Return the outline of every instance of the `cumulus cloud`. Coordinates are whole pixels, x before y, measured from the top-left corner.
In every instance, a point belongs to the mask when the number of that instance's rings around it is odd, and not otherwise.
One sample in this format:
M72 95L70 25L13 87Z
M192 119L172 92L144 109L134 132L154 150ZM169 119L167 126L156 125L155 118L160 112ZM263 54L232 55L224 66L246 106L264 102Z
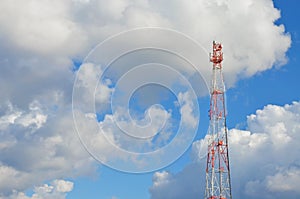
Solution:
M170 4L164 1L116 1L109 3L105 1L56 1L52 2L33 0L13 5L11 1L1 1L4 12L1 16L0 24L4 37L16 45L14 48L28 50L35 54L43 53L47 56L52 56L53 52L58 57L63 58L74 56L84 57L83 52L87 52L88 48L103 40L110 35L130 28L146 26L166 27L181 31L194 38L206 48L210 48L212 40L216 39L224 42L225 62L225 74L227 78L227 82L230 86L240 77L250 76L256 73L270 68L275 64L283 64L286 60L285 54L291 43L290 36L285 33L284 25L275 25L274 23L280 16L280 11L275 8L271 0L248 0L241 2L234 0L215 0L208 2L202 0L174 1Z
M1 137L0 145L1 149L0 156L0 171L1 175L0 191L1 195L9 195L14 189L18 192L29 188L46 180L51 180L57 178L75 177L79 175L88 175L95 174L95 165L93 160L81 146L79 141L72 127L73 123L71 112L61 109L49 111L44 107L39 106L37 101L31 103L27 110L20 109L10 104L2 105L7 109L4 114L0 119ZM60 181L55 181L56 185L60 191L66 188Z
M11 195L7 196L6 199L65 199L68 192L72 191L73 187L73 182L62 180L55 180L49 185L50 184L45 184L41 186L35 186L34 189L32 196L28 196L23 192L14 191ZM0 198L2 199L1 195Z
M85 106L87 104L96 104L96 107L100 106L102 111L104 112L109 104L110 99L111 95L114 90L113 88L110 88L111 81L109 79L101 80L103 73L101 66L96 65L92 63L85 63L81 65L81 66L78 72L77 71L76 82L78 82L74 85L73 100L73 104ZM93 112L93 110L84 110L87 111ZM80 109L83 110L83 107ZM79 101L75 101L78 99Z
M281 198L299 198L299 192L298 186L299 182L300 160L298 154L300 149L298 144L300 140L299 134L300 130L299 122L300 106L300 102L293 102L292 104L283 106L271 105L265 106L262 110L258 110L247 118L248 130L229 129L230 156L231 163L232 187L234 197L243 198L255 198L263 196L266 198L274 198L274 196ZM151 198L155 199L164 198L183 198L185 194L189 194L191 198L200 198L204 193L205 177L204 172L205 168L205 158L203 158L203 151L199 152L203 147L204 140L198 140L193 145L193 152L198 162L190 165L185 168L181 172L174 174L164 171L155 173L153 177L153 184L150 190ZM197 187L196 191L193 191L193 187ZM177 193L172 195L172 190Z
M24 127L29 127L30 125L32 129L33 127L33 130L41 128L46 121L47 119L47 115L43 114L40 106L38 102L34 100L29 106L29 112L27 113L23 113L19 110L17 110L9 101L7 105L8 110L8 112L0 118L0 129L5 129L9 125L20 125Z
M224 45L224 52L225 56L224 67L226 82L231 87L238 79L248 77L265 70L269 69L275 65L280 66L286 62L285 52L290 48L291 40L283 25L274 24L275 21L280 18L280 11L274 7L272 0L248 0L241 2L237 0L215 0L208 2L202 0L196 1L192 0L184 1L172 1L172 5L167 1L137 1L136 0L119 2L109 3L108 8L101 12L96 12L97 9L103 10L107 5L103 6L103 1L77 2L75 11L74 11L77 24L85 29L90 38L90 42L104 39L114 33L132 28L150 26L169 28L180 31L190 36L203 45L206 49L210 50L212 40L220 40ZM210 68L206 64L207 59L195 63L202 71L203 75L209 77ZM189 52L190 56L197 57L201 53L185 50ZM78 17L79 12L89 12L90 15ZM135 38L132 43L136 42L139 38ZM99 17L103 20L94 21ZM180 44L179 40L173 42Z
M197 122L197 115L195 109L195 99L188 91L185 93L179 93L179 97L178 101L172 101L183 119L175 118L171 110L166 110L157 105L153 105L146 109L144 117L136 118L127 117L128 112L128 108L119 106L114 112L105 114L103 119L98 120L96 115L92 113L86 113L76 106L74 113L74 117L76 121L76 128L81 139L88 150L94 157L107 165L120 170L132 172L140 172L149 171L166 165L170 163L186 150L186 148L192 141L196 132ZM180 125L175 126L171 124L175 121L179 121Z
M17 3L16 2L6 1L1 1L1 7L4 11L1 13L0 22L1 32L10 42L9 44L15 45L15 47L38 54L54 54L57 56L73 54L80 50L84 44L84 35L79 27L72 19L70 7L71 7L70 2L52 1L40 1L30 0ZM2 42L6 42L4 38Z

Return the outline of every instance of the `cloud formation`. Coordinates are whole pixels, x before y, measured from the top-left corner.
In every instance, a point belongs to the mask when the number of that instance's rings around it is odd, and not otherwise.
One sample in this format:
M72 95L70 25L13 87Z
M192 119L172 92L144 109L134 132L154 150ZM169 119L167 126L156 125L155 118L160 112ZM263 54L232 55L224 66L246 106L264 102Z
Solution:
M80 143L74 134L71 106L72 86L76 74L74 70L74 60L81 61L94 46L113 34L132 28L148 26L154 26L178 30L192 37L206 48L210 48L212 39L220 40L224 45L225 60L224 65L226 81L230 87L240 78L248 77L257 73L268 69L277 64L283 64L286 60L285 54L291 43L290 36L286 33L283 25L277 25L273 23L280 17L280 12L275 8L271 0L247 0L243 1L233 0L213 0L208 2L203 0L196 1L192 0L183 1L177 0L171 3L167 1L129 0L124 1L84 0L51 1L45 0L29 0L18 2L7 0L2 0L0 6L2 11L0 15L0 62L1 66L0 81L0 126L1 130L0 153L0 191L2 195L11 194L14 189L20 195L22 191L35 185L39 185L46 180L58 179L83 175L89 175L95 171L94 163L85 151L79 147ZM293 168L279 168L266 179L257 179L247 185L249 189L263 184L266 190L293 190L293 184L296 179L291 178L286 188L280 188L278 184L271 183L275 179L280 179L298 172ZM272 141L283 140L275 147L285 147L291 140L281 132L271 137ZM111 91L108 81L103 87L103 96L99 96L99 101L104 104ZM204 75L210 75L210 67L199 62L198 66L202 68ZM249 139L260 139L264 143L264 137L259 135L255 138L250 134L242 134ZM278 128L274 129L270 126L270 131L288 128L276 123ZM198 57L197 52L188 52L191 56ZM85 128L88 132L93 126ZM190 108L186 106L188 114Z
M84 57L90 48L107 37L119 32L130 28L152 26L170 28L180 31L194 38L206 48L210 49L212 40L219 40L224 44L225 60L225 73L228 85L232 85L237 79L250 76L256 73L270 68L275 64L279 65L285 63L286 59L285 54L291 43L290 36L285 33L284 26L273 24L280 16L280 11L275 8L271 0L248 0L241 2L237 0L215 0L208 2L202 0L174 1L170 4L164 1L115 1L109 3L105 1L56 1L52 2L31 0L12 6L12 1L2 1L1 6L4 11L0 18L0 29L2 33L3 43L8 45L15 50L41 56L61 58Z
M49 186L49 184L45 184L41 186L38 186L34 187L34 194L33 192L32 196L25 196L27 195L23 192L21 192L13 191L13 193L9 196L5 198L5 199L55 199L65 199L68 192L71 192L73 188L73 182L62 180L53 180ZM4 199L4 198L3 198L0 196L1 199Z
M0 145L1 149L0 156L0 196L6 196L12 194L13 190L19 192L29 188L35 185L39 185L46 180L51 180L59 178L74 177L81 175L90 175L95 173L96 168L93 160L83 148L80 143L72 127L73 123L71 112L59 109L50 111L36 101L30 104L29 108L24 110L14 106L9 103L1 107L5 114L0 118L1 138ZM63 186L58 187L62 190ZM51 109L54 107L47 107Z
M299 134L300 130L300 120L299 116L300 112L300 102L295 102L283 106L271 105L267 105L261 110L257 110L256 113L247 117L248 130L230 129L229 134L230 153L233 196L239 198L245 198L250 199L264 196L264 198L298 198L300 193L297 185L300 183L299 172L300 174L300 160L298 154L300 149L299 144L300 138ZM204 172L205 158L198 156L203 140L198 140L193 145L193 152L198 163L194 163L188 166L178 173L174 174L164 171L155 173L153 177L153 184L150 190L152 199L168 198L176 199L189 195L191 199L201 197L204 193L205 177ZM199 154L203 154L202 150Z

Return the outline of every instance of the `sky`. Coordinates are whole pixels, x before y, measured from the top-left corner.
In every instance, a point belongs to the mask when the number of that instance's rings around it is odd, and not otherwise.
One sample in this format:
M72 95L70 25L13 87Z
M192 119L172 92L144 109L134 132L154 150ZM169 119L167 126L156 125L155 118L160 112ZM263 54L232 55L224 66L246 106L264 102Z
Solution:
M226 95L227 119L233 198L299 198L300 168L300 121L299 70L300 33L298 1L262 0L189 0L185 1L115 0L111 1L95 0L30 0L20 1L2 0L0 4L0 91L0 199L177 199L182 198L195 199L204 197L205 175L206 134L208 129L209 89L212 65L209 60L213 40L222 42L224 54L223 71L227 91Z

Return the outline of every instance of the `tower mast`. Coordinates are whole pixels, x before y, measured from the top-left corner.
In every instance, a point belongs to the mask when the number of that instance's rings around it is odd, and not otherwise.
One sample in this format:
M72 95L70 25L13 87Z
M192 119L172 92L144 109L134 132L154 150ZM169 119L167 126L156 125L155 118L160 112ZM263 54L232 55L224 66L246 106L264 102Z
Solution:
M225 88L223 80L222 68L223 54L222 49L222 45L213 41L213 52L210 56L210 60L213 64L212 77L210 92L211 97L210 100L210 105L209 116L210 120L208 134L208 150L207 154L206 175L206 180L205 199L232 199L231 189L230 170L229 163L228 140L226 122L225 92Z

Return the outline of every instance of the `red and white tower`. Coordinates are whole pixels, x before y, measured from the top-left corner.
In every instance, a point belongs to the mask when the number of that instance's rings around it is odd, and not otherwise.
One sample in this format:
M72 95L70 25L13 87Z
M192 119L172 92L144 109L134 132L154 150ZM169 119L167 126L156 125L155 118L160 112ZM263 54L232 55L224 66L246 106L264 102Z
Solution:
M209 113L210 121L208 133L208 150L207 154L206 177L206 182L205 199L232 199L231 189L230 172L229 161L228 144L227 129L226 124L225 93L225 88L223 80L222 69L223 54L222 49L222 45L213 41L213 52L210 56L210 61L213 63L212 78L210 93L211 97L210 102L210 108Z

